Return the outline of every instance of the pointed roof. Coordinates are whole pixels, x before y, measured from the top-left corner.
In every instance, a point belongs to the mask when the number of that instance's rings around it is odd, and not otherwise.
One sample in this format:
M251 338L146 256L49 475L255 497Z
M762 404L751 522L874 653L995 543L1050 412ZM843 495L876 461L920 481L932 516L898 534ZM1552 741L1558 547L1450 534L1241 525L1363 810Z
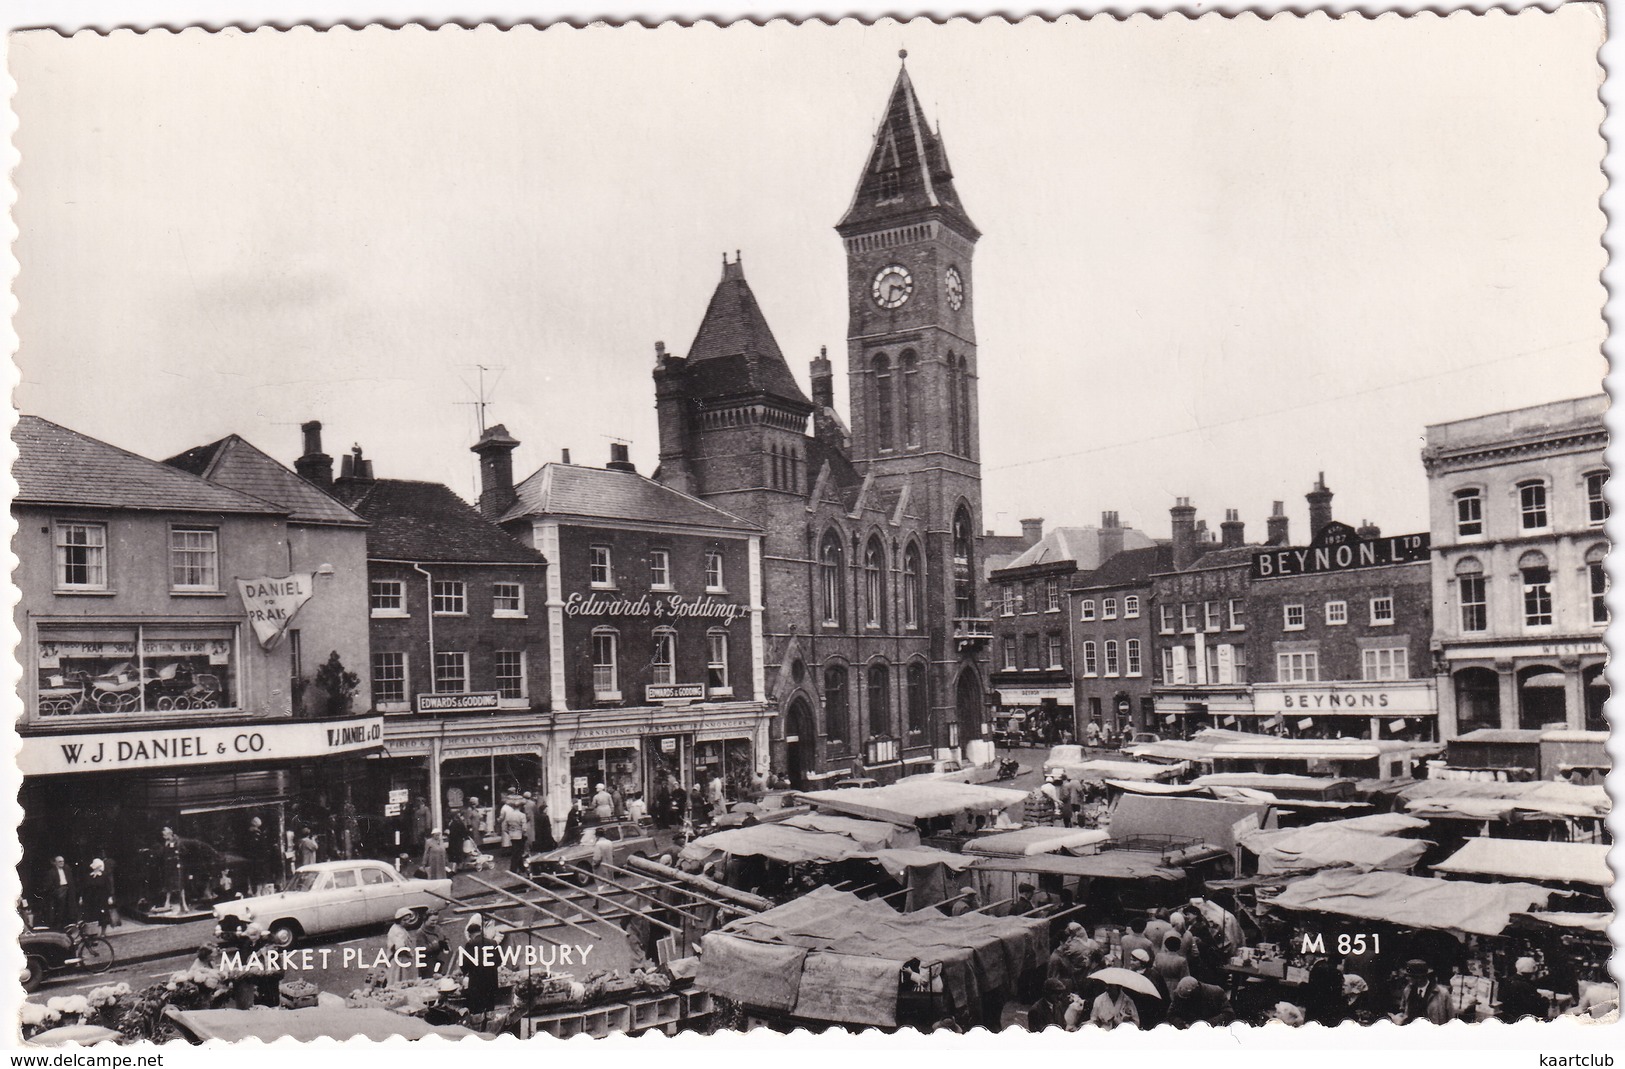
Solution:
M1102 529L1094 526L1077 527L1057 527L1048 532L1036 543L1005 566L1001 571L1010 571L1045 564L1074 563L1080 571L1091 571L1102 565ZM1132 550L1150 547L1155 543L1142 532L1132 527L1121 529L1123 550Z
M729 263L724 255L723 274L688 353L688 379L691 395L704 400L719 400L764 395L810 412L814 409L793 376L760 307L744 276L739 258Z
M960 203L940 131L932 131L920 105L905 65L900 69L849 208L836 229L843 235L881 223L932 214L942 215L973 240L981 236Z
M234 433L210 444L193 448L166 460L165 464L207 480L276 504L287 510L291 521L362 526L366 521L322 490L304 479Z
M19 452L12 472L19 486L13 504L70 506L83 508L136 509L284 515L285 510L257 497L203 480L195 475L140 456L36 416L22 415L10 435Z
M633 472L549 462L516 487L517 500L498 522L504 523L536 516L628 521L759 534L761 528L701 500Z

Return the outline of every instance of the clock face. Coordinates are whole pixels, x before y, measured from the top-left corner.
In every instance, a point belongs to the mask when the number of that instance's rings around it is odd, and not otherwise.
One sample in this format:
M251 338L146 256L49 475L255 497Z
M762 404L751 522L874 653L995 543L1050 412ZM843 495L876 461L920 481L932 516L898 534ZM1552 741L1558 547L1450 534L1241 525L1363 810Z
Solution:
M911 296L914 283L911 275L906 268L898 264L892 264L881 269L875 277L872 287L872 298L881 309L895 309L904 304Z
M964 303L965 290L963 280L956 267L950 266L945 273L944 280L948 303L951 308L956 311L961 309Z

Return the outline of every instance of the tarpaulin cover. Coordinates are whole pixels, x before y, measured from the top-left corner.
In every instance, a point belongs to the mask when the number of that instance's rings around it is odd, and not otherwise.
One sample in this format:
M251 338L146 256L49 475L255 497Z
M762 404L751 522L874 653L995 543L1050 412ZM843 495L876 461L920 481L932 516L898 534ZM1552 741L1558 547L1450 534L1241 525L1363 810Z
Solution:
M254 1037L268 1043L285 1037L304 1042L325 1038L345 1040L359 1037L382 1042L394 1038L417 1039L437 1034L452 1039L480 1034L468 1028L452 1025L435 1026L424 1023L421 1019L378 1008L342 1008L321 1006L292 1009L257 1007L252 1010L229 1009L183 1010L170 1005L164 1012L186 1031L202 1040L219 1039L233 1042Z
M1271 826L1271 806L1178 797L1158 797L1124 794L1111 811L1109 828L1112 839L1120 840L1144 836L1168 836L1192 839L1231 851L1235 845L1233 825L1250 816L1256 816L1261 827Z
M1188 766L1182 763L1173 765L1131 761L1090 760L1079 763L1070 763L1054 766L1064 771L1069 778L1080 780L1103 781L1108 778L1136 781L1153 781L1166 777L1170 778L1185 770Z
M699 986L724 993L712 985L703 962L715 944L725 940L752 941L760 944L805 948L809 956L831 954L872 959L889 964L891 979L884 1006L895 1018L896 978L903 963L911 959L941 963L944 995L956 1011L978 1007L984 991L1013 991L1015 977L1048 960L1048 922L1042 919L998 918L974 912L951 918L932 908L902 915L884 905L824 886L779 908L737 920L705 938ZM863 978L820 963L812 969L802 968L794 979L798 1006L833 1006L845 1000L838 991L819 991L818 986L848 987ZM866 1010L864 1017L851 1023L877 1023ZM753 997L739 997L748 1005L759 1005ZM883 998L877 991L870 999Z
M1339 784L1353 782L1348 780L1284 773L1218 773L1201 776L1191 782L1197 787L1228 787L1249 788L1268 791L1291 790L1306 790L1324 792Z
M1335 827L1350 831L1357 831L1377 835L1394 835L1404 831L1418 830L1429 826L1425 820L1397 813L1377 813L1361 816L1321 822L1320 827Z
M1211 759L1333 761L1355 761L1372 760L1384 755L1401 754L1427 755L1442 752L1443 744L1420 744L1391 740L1328 739L1283 739L1265 736L1258 736L1246 741L1229 741L1214 747L1210 755Z
M1565 881L1607 887L1614 881L1607 861L1609 850L1608 845L1490 838L1468 839L1454 855L1433 867L1437 873L1502 876L1515 879Z
M1108 850L1080 856L1065 854L1043 854L1020 857L981 857L976 859L972 867L974 871L998 871L1037 874L1047 874L1088 878L1143 880L1158 879L1172 881L1182 879L1185 874L1182 869L1164 865L1160 854L1134 850Z
M1498 936L1507 928L1512 914L1545 908L1556 891L1526 883L1481 883L1417 877L1388 872L1358 872L1348 869L1331 869L1289 884L1270 904L1283 908L1384 921L1409 927Z
M862 859L871 859L877 862L895 879L901 880L909 870L935 867L940 866L950 871L959 872L969 868L975 859L971 856L927 847L917 847L909 849L883 849L853 855Z
M1418 863L1430 844L1420 840L1404 839L1345 828L1342 821L1293 829L1255 832L1242 838L1241 844L1258 855L1258 872L1267 875L1346 867L1364 871L1380 870L1402 872L1410 870Z
M807 812L779 822L782 826L798 828L805 830L846 836L862 847L870 849L883 848L904 849L919 846L920 840L919 831L910 825Z
M699 968L695 978L696 985L717 995L774 1012L789 1012L796 1003L803 964L808 952L804 947L721 937L713 931L702 938Z
M1314 799L1301 799L1283 798L1267 790L1239 787L1212 786L1205 788L1214 798L1224 801L1271 805L1290 809L1326 809L1343 811L1370 808L1370 803L1353 801L1337 801Z
M1207 795L1207 791L1203 788L1188 784L1133 781L1113 779L1108 779L1104 781L1107 786L1123 792L1152 795Z
M876 788L851 788L800 792L799 797L820 807L874 820L907 822L964 813L1000 811L1022 802L1027 792L932 778L912 777L899 782Z
M803 964L797 999L790 1012L798 1018L885 1027L895 1026L900 964L891 960L830 953L809 953Z
M1606 931L1613 918L1612 913L1589 913L1547 912L1534 912L1514 914L1514 919L1531 921L1540 924L1588 930L1601 933Z
M1048 853L1071 847L1082 847L1104 841L1110 837L1106 832L1096 829L1081 829L1047 826L1039 826L979 837L965 843L962 848L966 854L1001 856L1019 856Z
M702 861L718 851L733 857L758 856L786 864L841 861L864 850L847 836L806 830L777 823L769 823L724 830L700 837L684 847L680 856L686 860Z
M1488 782L1453 780L1422 780L1400 792L1406 811L1421 817L1480 820L1513 819L1520 815L1585 818L1602 818L1609 812L1610 801L1603 785L1578 785L1553 781L1505 782Z

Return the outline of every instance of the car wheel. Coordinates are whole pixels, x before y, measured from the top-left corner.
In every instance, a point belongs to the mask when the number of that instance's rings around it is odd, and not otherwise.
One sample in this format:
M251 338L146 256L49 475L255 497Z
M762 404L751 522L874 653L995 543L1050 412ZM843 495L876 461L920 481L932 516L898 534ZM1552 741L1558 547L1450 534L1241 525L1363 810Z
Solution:
M25 991L31 992L37 989L43 981L46 971L46 966L43 958L37 955L28 955L25 960L24 968L20 972L20 982Z
M301 933L298 924L290 920L279 920L270 926L268 933L271 941L275 946L283 948L292 946Z
M591 870L583 869L576 869L571 879L579 886L586 887L591 886L595 879L595 875Z

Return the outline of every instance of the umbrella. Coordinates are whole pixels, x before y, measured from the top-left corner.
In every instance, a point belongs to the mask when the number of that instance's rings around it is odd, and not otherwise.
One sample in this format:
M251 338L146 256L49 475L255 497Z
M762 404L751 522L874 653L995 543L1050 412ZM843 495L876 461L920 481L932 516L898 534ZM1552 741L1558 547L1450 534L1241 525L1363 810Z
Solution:
M1089 974L1089 978L1099 980L1106 984L1117 986L1145 995L1158 998L1162 997L1156 987L1146 976L1128 969L1119 967L1108 967Z

